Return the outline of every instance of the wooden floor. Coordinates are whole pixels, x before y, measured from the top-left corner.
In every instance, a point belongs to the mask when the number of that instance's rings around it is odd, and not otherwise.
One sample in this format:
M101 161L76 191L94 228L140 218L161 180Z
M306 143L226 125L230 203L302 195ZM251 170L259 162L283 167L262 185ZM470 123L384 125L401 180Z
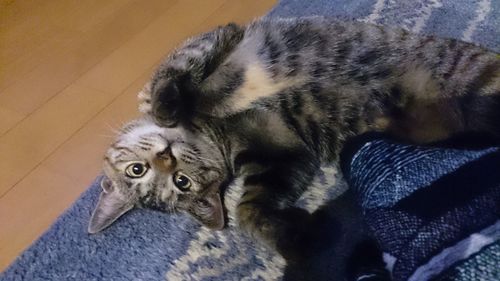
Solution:
M56 0L47 1L33 0L0 0L0 271L4 269L16 256L39 236L89 185L100 171L102 154L112 135L112 130L137 115L136 94L164 55L186 37L231 21L242 23L263 14L274 5L275 0L92 0L78 1Z

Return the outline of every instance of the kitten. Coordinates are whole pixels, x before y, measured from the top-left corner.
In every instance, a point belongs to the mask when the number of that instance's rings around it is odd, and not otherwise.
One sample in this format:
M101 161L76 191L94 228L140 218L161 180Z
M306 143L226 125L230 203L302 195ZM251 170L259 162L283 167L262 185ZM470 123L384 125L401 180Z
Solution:
M278 20L262 19L243 27L232 24L191 39L171 54L159 68L140 96L140 109L153 118L145 117L138 122L144 126L153 126L153 119L160 127L171 127L184 133L178 142L170 140L172 131L162 131L163 147L196 144L199 159L212 159L217 164L208 164L204 169L215 168L219 173L215 182L219 185L240 177L245 191L237 208L238 223L244 231L264 241L285 256L297 255L295 246L305 239L311 215L292 205L306 189L321 164L336 161L345 139L370 131L386 132L403 141L427 143L470 131L500 138L500 61L498 55L476 46L455 40L415 35L402 30L384 28L363 23L334 21L320 18ZM195 189L183 190L163 181L195 182L190 173L205 174L204 170L188 169L193 163L178 161L180 154L171 156L175 159L165 175L161 176L166 167L152 164L160 156L152 154L151 158L140 157L123 159L122 167L104 170L108 178L103 185L104 192L95 211L90 227L91 233L104 228L133 205L148 205L139 203L148 192L161 205L175 206L180 203L181 195L198 200L209 195L201 220L195 206L178 208L189 212L209 227L218 228L224 223L219 221L222 205L216 199L220 190L210 183L197 180ZM114 192L135 193L123 207L105 198ZM151 174L127 174L136 161L140 162ZM177 196L167 197L165 189ZM188 178L177 179L176 172ZM124 147L130 149L131 143L125 142ZM204 221L213 214L215 218Z

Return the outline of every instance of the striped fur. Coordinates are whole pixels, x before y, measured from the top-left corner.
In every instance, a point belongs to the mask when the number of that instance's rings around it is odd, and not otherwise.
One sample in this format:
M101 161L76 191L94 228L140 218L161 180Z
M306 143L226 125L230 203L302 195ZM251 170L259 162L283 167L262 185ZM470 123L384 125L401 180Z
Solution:
M170 55L154 74L150 82L140 94L140 110L153 118L161 126L182 128L192 134L184 141L218 144L218 149L207 148L203 157L225 159L223 181L242 178L244 192L236 211L240 227L248 233L264 241L289 259L306 253L307 227L310 217L306 211L291 206L306 189L321 163L336 161L343 144L349 138L370 131L384 132L404 141L420 143L429 143L463 133L478 133L500 138L500 61L498 55L476 46L455 40L415 35L402 30L385 28L365 23L341 22L320 18L299 19L258 20L242 28L232 24L190 39Z
M150 98L141 104L142 112L151 112L164 125L174 125L199 113L222 117L253 109L278 111L291 122L297 122L301 130L311 133L324 127L337 128L343 125L348 127L337 131L338 135L320 142L329 147L332 141L368 130L387 131L402 139L418 142L428 142L442 139L454 134L469 131L489 131L498 135L500 114L493 109L499 106L500 64L498 55L476 46L455 40L418 36L399 29L389 29L362 23L333 21L321 18L308 18L299 20L259 20L242 29L231 25L191 39L168 57L152 78L149 92Z
M234 171L245 178L244 184L247 191L242 198L239 209L239 222L244 229L276 246L276 241L288 241L279 235L296 231L298 236L302 235L296 225L285 221L290 217L297 221L307 220L307 215L299 210L288 208L305 189L321 162L335 161L343 144L348 138L370 131L385 132L400 140L415 143L429 143L466 133L479 133L494 138L500 137L500 60L498 55L474 45L454 40L412 34L406 31L357 22L341 22L318 17L298 19L268 19L258 20L244 27L229 25L191 39L171 54L152 77L141 108L163 126L186 126L195 120L210 116L219 120L227 135L224 141L240 142L241 150L232 158Z

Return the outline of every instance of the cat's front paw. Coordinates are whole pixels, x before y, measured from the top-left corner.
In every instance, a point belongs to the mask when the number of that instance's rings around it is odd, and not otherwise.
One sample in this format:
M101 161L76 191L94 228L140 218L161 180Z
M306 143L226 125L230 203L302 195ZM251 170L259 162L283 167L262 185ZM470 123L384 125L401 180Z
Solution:
M158 124L162 126L171 127L175 126L179 122L180 102L179 92L174 79L166 79L161 81L153 88L150 81L147 83L138 94L139 110L142 114L147 114L153 117Z
M169 127L173 127L182 122L188 122L193 118L194 114L198 109L198 99L200 95L197 84L192 82L191 73L182 73L177 75L172 75L158 80L150 86L150 113L155 120L160 126Z
M163 79L157 82L151 90L151 106L150 113L159 125L167 127L175 127L180 121L182 112L185 108L185 107L181 99L181 95L177 79Z

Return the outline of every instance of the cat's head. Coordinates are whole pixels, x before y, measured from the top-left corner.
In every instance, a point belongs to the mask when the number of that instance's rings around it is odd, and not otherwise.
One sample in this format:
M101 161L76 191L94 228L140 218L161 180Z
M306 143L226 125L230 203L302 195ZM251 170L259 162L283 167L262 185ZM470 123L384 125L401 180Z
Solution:
M208 138L201 136L194 136L192 132L181 128L168 128L158 127L149 117L143 117L127 124L121 131L116 140L110 147L106 153L103 166L105 175L101 182L102 191L99 200L91 218L88 229L89 233L95 233L107 227L122 215L134 207L142 207L154 209L166 212L183 211L190 214L205 226L214 229L221 229L224 225L223 208L219 191L220 186L225 180L227 176L222 154Z

